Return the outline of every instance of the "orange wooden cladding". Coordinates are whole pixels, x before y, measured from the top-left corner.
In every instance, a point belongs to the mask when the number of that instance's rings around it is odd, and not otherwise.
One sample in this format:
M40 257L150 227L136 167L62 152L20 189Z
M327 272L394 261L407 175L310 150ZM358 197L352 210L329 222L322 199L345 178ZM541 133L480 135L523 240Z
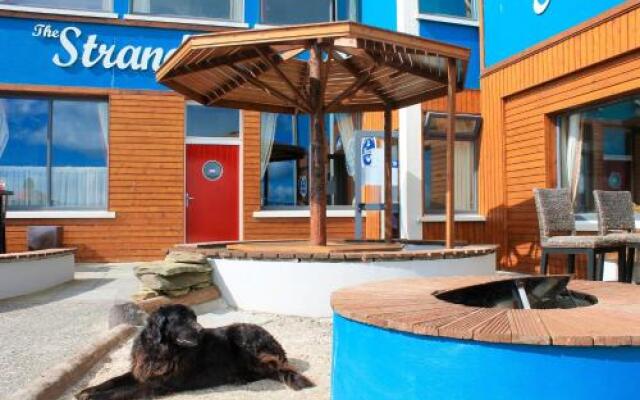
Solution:
M183 241L184 231L183 211L184 117L184 99L177 95L157 93L156 94L114 91L109 93L110 112L109 155L109 199L108 210L116 213L116 219L30 219L8 219L7 238L9 251L26 251L26 225L63 225L64 247L78 247L78 259L84 261L123 261L156 259L162 257L167 248Z
M481 154L481 202L488 212L487 235L506 249L501 260L502 267L531 272L539 266L540 249L538 242L538 227L531 189L538 187L554 187L556 183L556 150L555 115L570 109L618 97L640 90L640 1L628 2L581 27L555 37L533 51L485 72L481 80L482 111L484 127Z

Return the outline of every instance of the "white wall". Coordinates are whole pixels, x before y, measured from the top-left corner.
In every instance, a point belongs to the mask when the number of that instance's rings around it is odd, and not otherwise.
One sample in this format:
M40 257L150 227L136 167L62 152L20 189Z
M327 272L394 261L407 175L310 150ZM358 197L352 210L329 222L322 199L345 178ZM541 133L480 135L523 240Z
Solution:
M332 292L338 289L368 282L402 278L471 275L492 275L495 271L495 253L476 257L453 259L378 262L313 262L209 259L214 269L214 280L228 304L243 310L302 316L321 317L331 317L330 297Z
M0 262L0 299L23 295L46 289L71 280L74 278L74 255L70 254L61 256L57 255L49 258L20 259L4 262Z
M423 239L422 224L420 220L423 212L422 205L422 118L421 105L415 105L399 110L399 138L398 142L399 152L399 164L400 218L400 237L404 239ZM398 31L415 35L419 35L418 7L418 1L397 0L397 23Z

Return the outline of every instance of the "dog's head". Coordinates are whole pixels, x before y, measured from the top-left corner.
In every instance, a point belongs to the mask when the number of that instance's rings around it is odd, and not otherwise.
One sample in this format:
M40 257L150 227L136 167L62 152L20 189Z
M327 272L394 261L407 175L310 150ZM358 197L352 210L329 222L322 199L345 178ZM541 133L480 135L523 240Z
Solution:
M150 315L142 335L151 343L156 344L176 345L180 347L193 347L198 345L202 334L203 328L197 321L195 313L188 307L181 305L167 305L161 307Z

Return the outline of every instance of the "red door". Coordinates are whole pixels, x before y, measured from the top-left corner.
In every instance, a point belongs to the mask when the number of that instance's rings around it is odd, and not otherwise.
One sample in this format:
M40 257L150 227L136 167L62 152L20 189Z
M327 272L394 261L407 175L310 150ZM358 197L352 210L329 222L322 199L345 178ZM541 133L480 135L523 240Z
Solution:
M239 184L238 180L239 158L239 146L229 145L205 145L187 144L186 149L186 189L187 193L186 202L186 240L190 243L199 242L239 240Z

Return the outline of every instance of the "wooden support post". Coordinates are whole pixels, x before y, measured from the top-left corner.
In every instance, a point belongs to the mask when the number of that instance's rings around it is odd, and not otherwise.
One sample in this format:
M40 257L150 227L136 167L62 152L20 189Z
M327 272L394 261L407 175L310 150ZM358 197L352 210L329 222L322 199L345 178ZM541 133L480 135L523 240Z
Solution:
M392 241L393 223L393 210L392 187L392 111L390 108L386 108L384 112L384 211L384 234L385 240L388 244Z
M310 161L311 165L309 186L310 190L310 241L312 245L325 246L327 241L326 222L326 210L327 206L325 165L326 157L326 148L324 130L324 113L322 109L323 102L321 98L322 94L321 71L321 51L315 43L310 49L309 68L310 101L312 110L311 119L311 130Z
M454 175L455 137L456 136L455 127L456 102L457 72L456 59L448 58L448 99L447 110L448 114L447 127L446 150L446 215L445 238L446 248L450 249L454 247L455 243L455 204L454 181Z

